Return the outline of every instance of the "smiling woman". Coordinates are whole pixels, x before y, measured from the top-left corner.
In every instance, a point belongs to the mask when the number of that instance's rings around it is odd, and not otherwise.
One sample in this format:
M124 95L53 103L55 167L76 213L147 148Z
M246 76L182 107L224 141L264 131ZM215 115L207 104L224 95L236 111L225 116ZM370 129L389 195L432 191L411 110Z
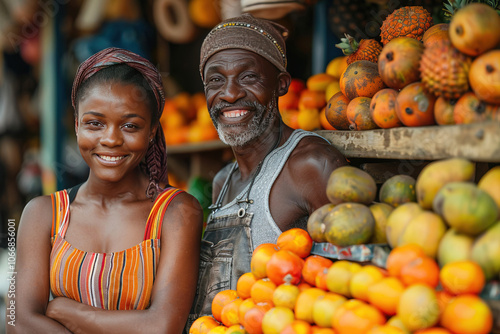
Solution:
M32 200L25 208L21 220L18 235L17 287L16 304L19 310L15 327L9 326L8 331L14 333L98 333L181 332L186 322L196 288L202 223L202 213L198 202L191 195L168 185L165 142L159 121L164 103L164 94L159 73L150 62L126 50L112 48L101 51L80 65L73 85L72 100L75 111L75 128L79 149L90 170L89 177L83 184ZM49 302L50 293L55 298Z

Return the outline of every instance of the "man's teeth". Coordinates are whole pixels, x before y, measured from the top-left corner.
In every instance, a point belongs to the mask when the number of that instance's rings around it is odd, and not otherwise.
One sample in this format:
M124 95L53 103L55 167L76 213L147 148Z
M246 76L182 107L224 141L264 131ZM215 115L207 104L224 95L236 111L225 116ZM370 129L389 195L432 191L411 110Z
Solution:
M120 160L124 158L124 156L114 157L109 156L105 156L99 155L100 158L104 160L112 162Z
M225 112L223 113L225 117L231 118L234 117L239 117L244 115L248 113L250 111L244 110L242 111L233 111Z

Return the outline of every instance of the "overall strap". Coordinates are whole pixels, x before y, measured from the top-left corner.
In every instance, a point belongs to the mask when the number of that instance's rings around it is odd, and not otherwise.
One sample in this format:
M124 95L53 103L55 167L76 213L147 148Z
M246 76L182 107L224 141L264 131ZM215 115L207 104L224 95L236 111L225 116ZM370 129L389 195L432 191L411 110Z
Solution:
M52 220L51 237L53 241L59 232L63 238L67 229L69 218L69 198L68 194L66 190L62 190L55 193L51 194L52 206Z
M161 193L158 196L149 215L147 222L145 231L144 240L153 239L160 239L161 236L162 224L165 212L171 201L179 194L185 191L175 188L171 187L166 189Z

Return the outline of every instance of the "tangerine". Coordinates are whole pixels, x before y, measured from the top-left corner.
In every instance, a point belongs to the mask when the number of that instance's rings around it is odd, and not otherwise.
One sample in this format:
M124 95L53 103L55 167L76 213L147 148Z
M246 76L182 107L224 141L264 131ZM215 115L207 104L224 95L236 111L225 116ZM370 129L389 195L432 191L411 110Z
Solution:
M225 326L229 327L235 325L240 324L239 319L239 308L243 301L241 298L237 298L239 299L236 299L224 306L221 312L221 321Z
M299 96L295 93L289 89L287 93L279 97L278 102L278 109L281 111L290 110L294 110L298 109Z
M239 323L245 327L246 327L246 325L244 321L245 314L252 308L255 306L256 306L256 304L252 298L248 298L244 300L243 300L239 307L238 311Z
M257 280L251 272L243 274L239 279L238 278L236 290L238 294L239 298L246 299L250 297L250 292L253 285Z
M359 271L354 274L351 279L349 285L350 293L352 297L364 301L368 301L368 289L374 284L378 282L384 278L383 272L377 267L373 265L367 265L362 267Z
M315 91L308 89L304 89L300 94L298 103L299 109L319 109L323 108L326 104L324 91Z
M225 334L227 327L223 325L222 325L215 327L211 329L208 333L209 334Z
M313 241L311 237L307 231L303 229L299 228L293 228L283 232L279 235L276 243L278 247L282 250L287 250L292 252L302 258L309 256L313 245Z
M388 315L394 315L396 314L400 298L405 289L404 285L398 278L394 277L387 277L382 279L368 288L368 301L373 305L383 312Z
M475 262L468 260L460 261L451 262L443 266L440 272L439 276L441 284L446 291L454 295L471 293L469 294L479 294L482 290L485 284L485 275L481 267Z
M374 327L385 324L386 320L383 314L376 308L362 301L355 299L351 299L342 304L333 315L332 322L333 327L338 334L364 334Z
M262 334L262 321L267 311L274 307L269 303L260 303L255 306L251 308L245 313L244 318L245 330L250 334Z
M293 310L296 304L297 299L300 292L299 288L295 285L289 283L285 283L278 286L274 291L272 300L275 306L287 307Z
M281 249L273 254L267 263L266 270L268 278L272 281L277 285L284 284L282 283L288 282L292 284L297 284L301 281L301 276L304 260L290 251Z
M302 320L294 320L291 324L287 325L282 331L281 334L312 334L312 329L310 324Z
M218 326L220 326L220 323L211 316L202 316L194 321L191 326L189 330L189 334L206 334L212 329Z
M266 270L267 262L270 260L271 256L279 250L279 248L276 244L268 243L264 243L255 248L252 255L251 260L251 271L255 278L259 279L267 277L267 268Z
M319 108L299 108L298 116L297 121L300 129L308 131L316 130L320 128L321 126L319 109L323 108L323 106Z
M324 295L318 297L313 306L313 322L322 327L331 328L332 326L332 319L335 312L338 308L338 307L348 300L345 297L341 295L329 292Z
M374 327L367 332L366 334L404 334L404 331L397 327L389 325L385 324L387 325L378 326Z
M283 329L294 321L295 319L293 311L291 309L284 307L275 307L266 312L262 321L262 329L264 334L280 334Z
M392 249L387 258L386 263L386 268L388 271L390 276L396 277L400 277L401 271L404 265L405 265L417 258L425 257L425 254L423 248L416 244L406 244L408 245L399 246Z
M252 286L250 293L251 297L255 303L266 302L272 302L274 290L276 289L276 284L272 282L269 278L264 278L256 281Z
M330 75L337 79L339 79L347 67L347 56L340 56L331 60L327 65L325 72Z
M312 324L314 322L313 315L313 310L314 304L320 297L325 295L326 293L325 291L317 288L311 288L305 290L300 293L297 299L294 311L295 311L295 317L300 320L303 320L307 322Z
M314 91L318 91L325 92L328 85L331 83L336 81L336 79L332 76L326 73L319 73L311 76L307 79L306 84L307 89Z
M424 256L415 259L410 262L402 267L401 272L401 279L403 283L407 286L420 283L422 284L426 284L434 288L438 285L439 281L439 267L436 261L428 256Z
M317 255L311 255L306 258L304 264L302 271L302 277L304 281L312 285L316 285L316 278L319 273L324 271L324 269L328 269L333 263L332 261L324 257Z
M362 268L359 264L347 261L342 260L333 263L328 270L326 280L327 287L329 291L340 294L347 297L351 297L350 288L350 281L354 273L358 272Z
M222 290L215 295L212 301L211 310L212 308L212 314L215 319L220 322L221 320L221 313L223 308L228 304L234 300L239 298L237 292L234 290Z
M314 284L316 287L326 291L328 291L327 280L328 268L324 268L324 269L319 271L316 276L315 280L315 284Z
M447 329L454 333L469 334L485 334L491 332L493 321L492 313L487 304L482 299L475 295L469 294L465 294L456 297L451 300L445 308L441 317L441 325Z

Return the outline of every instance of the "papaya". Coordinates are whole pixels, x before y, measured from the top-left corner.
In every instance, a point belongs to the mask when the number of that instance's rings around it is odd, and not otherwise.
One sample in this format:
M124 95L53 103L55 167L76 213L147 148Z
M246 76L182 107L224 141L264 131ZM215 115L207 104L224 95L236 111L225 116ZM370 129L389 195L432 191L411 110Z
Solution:
M477 238L472 246L471 259L479 264L483 270L487 281L497 276L500 272L500 221L496 223Z
M431 209L434 197L441 187L450 182L459 181L473 181L475 170L475 165L471 162L462 158L452 158L433 162L424 167L417 178L416 183L416 191L417 201L423 209Z
M394 209L393 207L385 203L373 203L369 208L375 220L374 232L371 239L370 238L370 243L387 243L386 231L387 219L388 217Z
M324 235L325 229L326 227L324 223L324 217L336 206L330 203L324 205L316 210L309 216L307 224L307 230L313 241L320 243L326 242Z
M402 234L398 243L401 246L414 243L422 247L426 255L432 258L436 258L439 244L447 229L446 225L440 216L430 211L423 211L411 219L408 223Z
M498 209L496 204L492 197L486 192L478 188L474 183L462 182L451 182L442 187L436 195L433 202L433 207L434 211L442 216L448 224L459 232L468 234L474 236L479 234L495 223L498 216Z
M395 175L384 182L380 190L379 198L380 202L386 203L392 206L396 207L404 203L411 202L416 202L416 196L415 185L416 181L413 177L406 175Z
M344 166L336 169L332 172L327 183L326 194L331 203L336 204L351 202L360 203L368 205L372 203L375 199L377 190L376 184L374 180L369 174L358 168L350 166Z
M453 228L449 228L441 240L438 249L437 259L440 266L442 267L448 263L457 261L470 260L471 256L472 248L474 242L474 238L466 234L458 232Z
M386 237L389 244L392 248L399 246L399 240L408 223L417 215L423 211L417 203L413 202L409 202L401 205L394 209L388 217L386 225Z
M487 192L495 201L500 212L500 166L496 166L491 169L485 174L481 178L478 183L478 188L483 190Z
M328 242L337 246L342 247L367 243L372 236L375 225L375 220L369 208L363 204L355 203L343 203L336 206L328 213L324 219L324 222L326 226L325 233L325 238Z

